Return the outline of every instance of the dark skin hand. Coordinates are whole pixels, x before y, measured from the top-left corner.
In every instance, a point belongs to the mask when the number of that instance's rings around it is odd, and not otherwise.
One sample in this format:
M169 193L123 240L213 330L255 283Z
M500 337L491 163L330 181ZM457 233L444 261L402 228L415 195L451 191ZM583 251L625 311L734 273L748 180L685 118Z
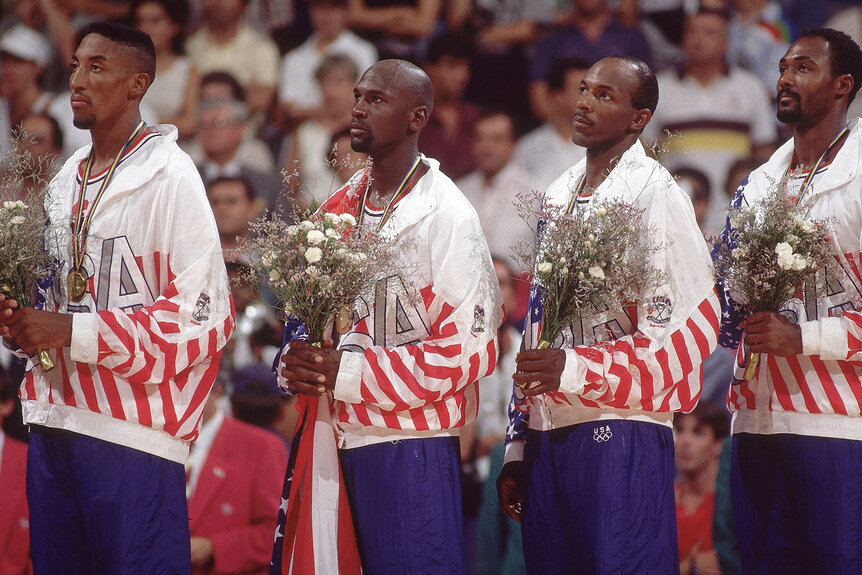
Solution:
M802 353L802 344L801 329L799 325L792 322L775 312L759 312L750 316L739 325L745 330L746 342L754 353L767 353L778 356L787 357L798 355Z
M496 482L499 503L504 513L515 521L520 523L522 510L521 503L521 483L523 464L521 461L510 461L504 465Z
M308 341L299 341L291 342L289 349L281 358L284 365L281 370L282 376L286 378L288 386L295 391L307 395L318 396L334 389L342 352L334 349L334 343L330 341L324 341L321 348L314 347Z
M531 349L520 351L516 357L517 370L513 376L514 381L521 389L525 396L535 396L543 393L557 391L560 385L560 379L565 363L565 352L559 349Z
M28 354L32 354L38 349L49 349L70 346L72 333L72 315L57 313L26 307L18 309L18 302L0 295L0 336L10 339L19 347Z

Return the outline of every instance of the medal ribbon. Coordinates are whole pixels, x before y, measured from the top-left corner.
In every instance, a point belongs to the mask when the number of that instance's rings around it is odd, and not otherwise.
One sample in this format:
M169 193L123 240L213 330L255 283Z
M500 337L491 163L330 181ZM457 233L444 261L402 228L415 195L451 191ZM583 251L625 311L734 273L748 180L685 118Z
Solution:
M577 200L577 198L581 197L585 184L586 173L584 173L581 178L571 198L567 208L567 214L572 214Z
M144 129L145 124L142 120L133 131L113 161L107 172L97 195L94 199L86 218L83 217L87 186L93 163L93 155L91 149L83 175L78 200L78 205L73 230L73 255L74 271L82 270L90 224L97 205L100 201L115 174L117 165L132 143Z
M826 158L840 145L849 133L849 129L845 126L838 133L833 139L826 149L815 164L813 168L803 182L797 193L796 204L801 200L814 176L819 169L825 158ZM786 177L790 170L790 165L784 175Z
M377 227L377 232L381 229L390 216L395 206L410 190L414 182L414 177L417 173L422 165L420 156L418 154L410 167L403 177L400 183L387 202L385 210ZM370 187L366 181L361 200L359 212L357 218L357 225L361 230L361 225L364 215Z

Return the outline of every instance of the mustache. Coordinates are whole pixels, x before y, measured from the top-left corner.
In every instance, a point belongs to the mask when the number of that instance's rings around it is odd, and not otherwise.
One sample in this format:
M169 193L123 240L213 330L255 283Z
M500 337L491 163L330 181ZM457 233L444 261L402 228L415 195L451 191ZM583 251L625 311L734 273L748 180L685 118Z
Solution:
M777 99L781 99L784 96L789 96L798 101L800 100L800 98L799 94L787 89L782 89L784 90L780 90L777 94Z

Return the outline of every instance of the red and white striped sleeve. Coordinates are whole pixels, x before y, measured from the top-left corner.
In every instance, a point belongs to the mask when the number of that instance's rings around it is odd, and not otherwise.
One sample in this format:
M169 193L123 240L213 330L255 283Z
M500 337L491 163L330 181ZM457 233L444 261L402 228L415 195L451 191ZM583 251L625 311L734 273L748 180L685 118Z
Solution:
M404 411L434 404L493 372L497 357L497 329L502 319L502 309L498 283L478 220L470 210L450 209L442 216L435 216L426 236L428 246L416 246L417 254L428 259L432 284L420 289L422 303L429 319L428 336L418 343L392 347L373 345L361 352L348 352L343 354L335 387L335 398L348 403L366 403L384 410Z
M566 364L561 379L560 392L578 395L588 406L649 411L689 411L696 405L702 386L701 364L716 348L720 316L720 304L714 285L709 250L695 221L690 203L680 191L672 188L652 195L644 215L655 231L664 250L653 258L654 265L663 271L666 282L639 302L635 328L632 333L614 340L590 346L579 346L566 350Z
M73 313L73 340L70 353L73 360L107 368L133 384L156 383L172 379L191 367L212 358L216 358L235 328L235 315L220 244L212 213L202 189L183 188L182 181L172 183L182 195L182 206L164 210L166 221L140 222L154 229L171 230L167 256L160 259L158 275L169 280L152 303L131 309L108 308L92 313Z
M821 318L815 321L800 322L803 350L803 355L810 356L818 356L823 360L830 360L849 361L862 367L862 313L855 311L844 311L841 316Z
M654 327L649 327L613 341L593 346L577 346L567 351L566 365L561 380L560 391L579 395L585 402L594 403L596 407L623 409L629 408L647 411L688 411L694 408L700 393L702 363L711 353L717 344L719 321L719 301L716 293L712 291L679 323L679 327L667 333L657 333Z

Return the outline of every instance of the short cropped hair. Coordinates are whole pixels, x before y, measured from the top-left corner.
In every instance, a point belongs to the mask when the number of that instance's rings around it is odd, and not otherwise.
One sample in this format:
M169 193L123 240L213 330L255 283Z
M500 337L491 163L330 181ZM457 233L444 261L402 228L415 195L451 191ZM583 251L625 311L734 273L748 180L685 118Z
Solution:
M689 415L695 417L699 423L709 426L712 430L715 439L721 440L728 436L730 426L729 419L729 415L719 404L702 399L697 406Z
M227 72L221 71L214 71L201 76L200 87L201 92L207 85L214 84L223 84L228 86L234 99L238 101L245 101L246 95L244 89L235 76Z
M425 62L433 64L440 62L442 58L447 56L459 60L470 60L473 56L475 51L473 43L469 37L465 34L460 32L446 32L433 38L429 43L426 55Z
M550 69L547 76L548 89L552 92L559 92L565 87L566 75L571 70L586 70L590 68L591 64L587 61L583 59L575 57L563 58L555 60Z
M652 113L656 111L659 95L659 89L657 80L655 74L645 62L638 58L630 56L618 57L618 58L632 65L636 70L638 84L632 94L632 105L634 109L638 110L646 108Z
M78 47L86 36L93 34L99 35L128 49L133 56L136 67L136 71L146 73L150 79L150 84L155 79L156 69L156 59L155 50L151 38L145 33L135 28L122 24L107 22L93 22L80 30L77 36L76 47Z
M220 176L209 182L206 188L207 194L209 194L210 190L219 184L228 183L237 183L243 186L247 200L251 202L254 202L256 198L256 191L252 183L246 178L242 176Z
M818 28L805 31L799 38L814 37L819 37L825 40L828 44L830 52L830 64L833 77L848 74L853 78L853 86L848 96L848 105L853 102L862 82L862 50L851 37L840 31L829 28Z

